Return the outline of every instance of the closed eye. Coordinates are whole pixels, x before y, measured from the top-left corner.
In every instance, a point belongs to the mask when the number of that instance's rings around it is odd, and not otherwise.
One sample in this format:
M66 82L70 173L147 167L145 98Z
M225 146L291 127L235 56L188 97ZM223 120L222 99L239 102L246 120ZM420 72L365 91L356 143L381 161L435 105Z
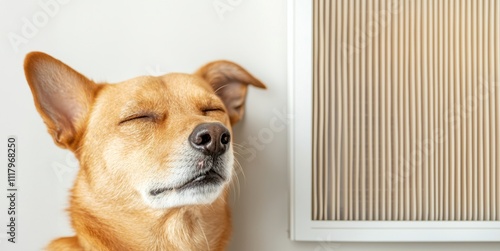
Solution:
M119 122L119 125L136 120L153 121L155 121L156 120L158 116L152 113L139 113L141 114L136 114L126 117Z
M207 108L203 108L202 111L204 115L207 115L208 113L215 112L225 112L225 110L223 108L219 107L209 107Z

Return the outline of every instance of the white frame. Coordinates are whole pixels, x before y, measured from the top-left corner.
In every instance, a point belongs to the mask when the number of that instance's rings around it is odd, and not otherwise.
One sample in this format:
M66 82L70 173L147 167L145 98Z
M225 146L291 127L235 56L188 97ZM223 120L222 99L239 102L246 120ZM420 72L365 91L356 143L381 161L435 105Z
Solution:
M484 242L500 242L500 221L495 221L472 222L468 221L345 221L311 221L312 209L311 200L312 195L311 176L312 172L310 167L312 162L311 152L312 132L312 87L310 83L312 79L312 0L289 0L288 5L288 93L289 98L288 105L289 114L293 115L293 120L289 127L289 152L291 204L290 216L290 239L298 241L325 241L348 242Z

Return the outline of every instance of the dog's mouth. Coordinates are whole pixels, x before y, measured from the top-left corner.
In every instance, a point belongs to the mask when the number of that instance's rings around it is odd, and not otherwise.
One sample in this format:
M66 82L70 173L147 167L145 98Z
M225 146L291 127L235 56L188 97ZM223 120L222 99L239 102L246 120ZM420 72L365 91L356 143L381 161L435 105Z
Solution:
M150 191L150 196L156 196L168 191L179 191L187 189L192 188L209 185L214 185L219 184L225 181L224 177L213 169L209 169L209 170L194 177L180 186L174 187L157 188Z

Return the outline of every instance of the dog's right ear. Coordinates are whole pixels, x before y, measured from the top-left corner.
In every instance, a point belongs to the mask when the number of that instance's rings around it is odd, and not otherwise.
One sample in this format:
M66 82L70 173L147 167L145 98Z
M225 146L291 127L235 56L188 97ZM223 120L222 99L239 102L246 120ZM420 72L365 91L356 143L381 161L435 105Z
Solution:
M27 81L31 89L36 107L48 128L49 133L53 138L55 143L61 147L74 150L76 147L78 135L82 133L82 129L97 90L97 85L93 82L60 61L42 52L31 52L25 57L24 68Z
M233 125L238 122L243 116L248 85L251 85L260 88L266 89L266 86L260 81L236 63L224 60L219 60L207 64L200 68L195 74L201 77L207 81L215 92L223 102L228 112L229 118L232 126Z

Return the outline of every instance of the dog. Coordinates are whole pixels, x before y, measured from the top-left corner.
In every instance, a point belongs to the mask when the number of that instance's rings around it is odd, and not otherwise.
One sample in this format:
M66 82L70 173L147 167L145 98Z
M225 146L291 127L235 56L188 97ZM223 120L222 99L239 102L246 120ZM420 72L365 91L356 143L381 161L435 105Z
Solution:
M230 61L217 61L206 64L193 74L172 73L161 76L142 76L115 84L96 83L57 59L41 52L31 52L25 58L24 67L26 78L32 93L35 105L56 145L71 150L79 161L80 167L71 192L70 203L68 210L75 236L56 239L49 243L46 250L208 250L213 251L224 250L229 242L231 231L230 209L228 205L228 193L234 170L232 126L243 117L248 85L266 89L265 85L240 66Z

